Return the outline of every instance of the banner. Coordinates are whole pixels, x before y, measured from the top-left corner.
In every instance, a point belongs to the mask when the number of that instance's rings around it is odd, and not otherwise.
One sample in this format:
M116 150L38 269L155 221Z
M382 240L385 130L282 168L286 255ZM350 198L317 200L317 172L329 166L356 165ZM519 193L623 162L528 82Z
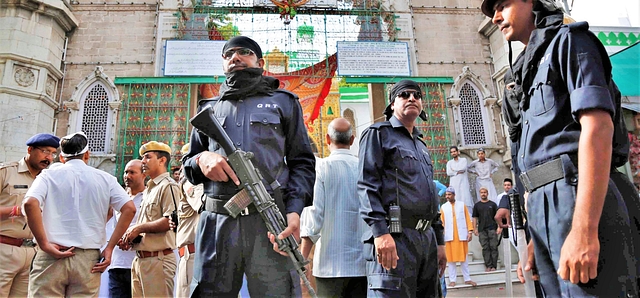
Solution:
M304 121L307 125L317 119L319 114L320 108L324 103L326 97L330 91L333 78L337 68L337 58L335 53L325 60L307 68L287 73L270 73L265 70L264 75L275 77L280 80L280 88L290 91L298 96L303 112ZM199 88L201 98L212 98L217 96L220 88L220 84L202 84Z

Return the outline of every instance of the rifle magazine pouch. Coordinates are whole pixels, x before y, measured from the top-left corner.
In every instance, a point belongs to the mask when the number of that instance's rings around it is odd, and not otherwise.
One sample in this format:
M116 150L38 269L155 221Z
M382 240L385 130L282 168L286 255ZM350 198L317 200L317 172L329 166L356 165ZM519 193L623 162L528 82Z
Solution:
M402 284L402 277L393 274L387 273L375 273L367 275L368 283L368 288L372 290L385 290L400 291Z
M240 191L233 196L223 207L228 211L231 216L235 218L246 208L252 203L252 201L247 192L246 188Z

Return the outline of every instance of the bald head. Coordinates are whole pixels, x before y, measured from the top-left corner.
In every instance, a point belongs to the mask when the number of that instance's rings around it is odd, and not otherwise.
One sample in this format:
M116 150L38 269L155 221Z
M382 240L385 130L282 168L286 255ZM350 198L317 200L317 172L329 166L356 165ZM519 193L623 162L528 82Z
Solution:
M342 148L346 147L347 150L352 143L354 138L352 134L352 130L351 123L347 120L343 118L336 118L328 125L327 134L327 144L332 145Z
M144 190L144 181L146 176L143 173L141 160L135 159L128 162L125 167L123 178L125 184L130 190L134 194L140 191Z

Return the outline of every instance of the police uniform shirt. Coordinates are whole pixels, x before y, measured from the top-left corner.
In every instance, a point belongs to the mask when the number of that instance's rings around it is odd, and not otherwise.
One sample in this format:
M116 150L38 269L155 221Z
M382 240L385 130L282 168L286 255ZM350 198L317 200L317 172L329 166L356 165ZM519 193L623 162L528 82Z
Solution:
M181 247L195 242L196 232L199 216L198 211L202 205L203 186L200 184L195 186L186 180L182 186L184 194L180 199L178 206L178 213L179 221L177 229L176 238L177 247Z
M180 199L182 194L178 186L170 177L169 172L166 172L148 181L147 187L144 191L143 198L136 224L140 224L154 221L163 217L170 217ZM142 233L142 239L140 243L135 245L134 249L140 251L161 251L167 249L176 249L175 232L171 229L161 233ZM173 201L175 196L175 206Z
M430 219L434 217L437 206L437 199L435 195L435 185L433 181L433 169L432 162L425 143L419 139L421 135L415 126L411 135L399 120L394 115L388 122L376 123L364 131L360 142L359 163L359 171L361 175L358 182L358 192L362 203L361 212L365 220L372 228L373 237L377 237L389 233L385 217L389 206L399 198L403 218Z
M0 181L2 189L0 193L0 206L7 207L16 206L20 206L28 189L32 184L34 180L29 170L24 157L18 161L6 165L0 166ZM29 228L26 224L26 217L19 217L9 218L0 221L0 235L16 238L32 239L33 236Z
M279 89L268 96L256 96L238 100L204 101L199 109L206 105L212 106L216 117L236 147L242 150L254 153L256 161L266 170L282 185L286 213L294 212L301 214L303 208L312 202L313 187L315 179L315 158L312 152L297 96L287 91ZM196 163L194 156L199 153L207 150L226 156L224 151L217 142L211 140L203 134L194 129L191 135L190 150L184 163L185 175L193 185L204 183L204 193L210 196L230 196L235 194L239 191L232 181L224 182L214 182L205 177ZM266 189L271 192L270 186L265 184Z
M518 164L522 172L564 154L577 154L581 129L578 117L581 112L592 109L603 110L611 115L615 129L613 144L613 163L618 158L626 158L625 150L628 146L627 136L619 120L621 116L620 103L616 101L615 93L619 92L609 77L610 69L610 60L603 61L602 56L606 57L606 51L594 35L588 31L588 24L583 22L563 26L540 60L532 62L538 64L538 70L529 89L524 91L525 95L522 110L522 130L521 145L518 155Z

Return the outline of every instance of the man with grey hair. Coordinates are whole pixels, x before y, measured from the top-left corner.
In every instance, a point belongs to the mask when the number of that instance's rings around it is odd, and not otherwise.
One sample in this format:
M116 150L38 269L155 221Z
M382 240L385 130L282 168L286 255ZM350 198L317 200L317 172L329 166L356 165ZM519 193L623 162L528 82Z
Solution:
M343 118L336 118L328 126L326 138L331 154L326 158L317 162L313 206L307 207L301 222L301 234L302 240L301 249L303 256L307 259L314 242L316 242L313 264L313 274L316 279L318 297L366 297L367 292L366 263L361 239L368 226L359 216L360 203L357 191L358 167L358 158L348 151L355 138L352 132L352 127L349 121Z
M60 139L61 152L60 157L64 164L51 169L42 171L26 194L24 201L24 211L39 248L33 261L30 275L28 297L52 297L97 296L100 285L100 277L110 264L113 250L116 244L129 225L137 209L129 196L112 175L87 165L89 159L88 142L86 135L80 131ZM100 251L106 240L106 229L107 215L110 208L120 211L121 215L114 231L104 251Z

